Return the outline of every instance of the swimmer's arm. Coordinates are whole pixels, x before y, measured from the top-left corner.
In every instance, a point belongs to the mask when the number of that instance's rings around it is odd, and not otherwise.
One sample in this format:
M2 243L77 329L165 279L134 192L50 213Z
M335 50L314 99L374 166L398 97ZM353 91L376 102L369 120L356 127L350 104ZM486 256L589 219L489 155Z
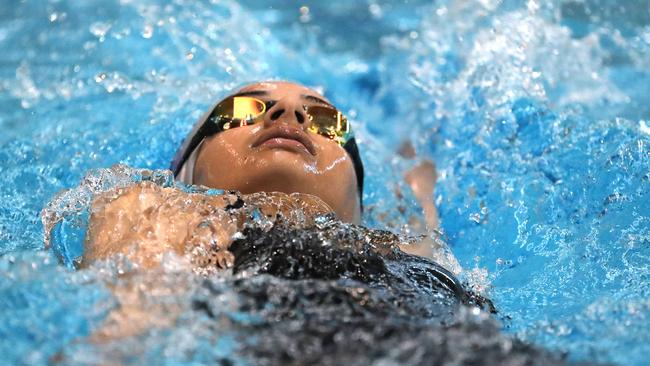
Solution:
M181 255L206 244L219 243L218 250L200 259L211 263L204 263L214 268L231 266L234 258L228 250L235 227L226 217L214 214L233 201L231 196L208 196L188 194L174 189L161 187L149 182L143 182L128 187L109 191L95 198L92 205L90 223L86 239L83 266L95 260L106 259L118 253L124 254L130 261L145 269L159 265L163 253L171 251ZM120 306L109 313L104 322L89 338L93 343L103 343L126 337L136 336L151 329L171 326L181 310L174 306L144 306L140 297L141 286L135 286L133 282L127 280L126 285L119 284L108 285ZM171 288L164 290L182 294L186 288ZM195 268L196 264L188 259L187 264ZM157 286L155 282L147 285Z
M433 200L433 195L437 179L437 175L434 163L429 160L425 160L406 173L405 177L406 181L412 189L415 197L423 208L426 226L429 231L436 230L439 228L439 219L437 209Z
M91 208L91 213L88 231L86 237L83 264L87 264L93 261L104 259L119 253L123 254L134 262L147 267L152 263L148 255L144 253L145 249L142 242L153 229L151 219L155 209L161 205L163 200L159 187L150 182L141 182L131 186L108 191L94 198Z
M439 224L438 212L433 200L433 195L437 178L435 164L429 160L424 160L419 164L405 174L405 179L413 191L415 197L423 208L427 232L432 232L438 230ZM416 244L410 245L404 245L400 247L405 252L430 258L434 257L433 249L436 250L436 245L431 238L427 235L423 240Z
M217 244L209 260L215 260L218 267L226 267L232 264L233 257L227 250L231 242L230 235L235 229L232 223L216 213L230 202L227 196L207 196L195 194L188 194L172 188L164 188L149 182L142 182L132 186L106 192L95 199L92 204L90 223L86 238L84 258L82 264L107 258L118 253L125 255L128 259L144 268L149 268L159 264L165 252L174 252L180 255L185 254L197 246Z
M439 224L438 213L433 200L433 195L437 178L435 167L433 161L425 160L408 172L405 176L407 182L411 187L416 198L423 208L427 229L427 233L419 243L412 245L404 245L400 247L403 251L432 259L441 265L454 273L458 274L462 269L456 258L443 241L439 240Z

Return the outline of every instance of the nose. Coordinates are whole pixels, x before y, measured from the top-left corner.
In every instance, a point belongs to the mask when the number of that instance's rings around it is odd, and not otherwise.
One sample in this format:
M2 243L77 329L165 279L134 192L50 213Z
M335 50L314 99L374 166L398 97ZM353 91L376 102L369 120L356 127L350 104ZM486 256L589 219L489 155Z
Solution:
M268 109L264 118L264 123L267 128L278 122L283 122L289 124L301 125L299 126L304 129L308 127L309 119L307 115L301 99L294 97L288 96L278 100L272 107Z

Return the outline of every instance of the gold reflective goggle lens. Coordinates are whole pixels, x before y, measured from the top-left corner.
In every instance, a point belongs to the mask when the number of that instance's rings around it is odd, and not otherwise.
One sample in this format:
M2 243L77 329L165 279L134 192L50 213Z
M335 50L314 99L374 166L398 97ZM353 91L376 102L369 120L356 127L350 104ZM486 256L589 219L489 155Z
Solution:
M262 122L267 109L266 103L256 98L243 96L241 97L229 97L217 105L212 115L213 121L223 130ZM311 122L309 130L314 133L321 135L335 141L343 146L349 139L351 135L351 129L346 117L340 112L334 108L326 106L307 106L305 110Z
M230 97L218 104L213 113L215 119L215 123L219 124L222 129L225 130L236 127L244 126L256 123L261 121L266 111L266 104L258 99L249 97Z
M350 126L345 116L343 116L341 112L333 108L325 106L310 106L306 108L306 112L310 119L311 123L309 130L313 132L333 140L342 145L349 139L350 133Z

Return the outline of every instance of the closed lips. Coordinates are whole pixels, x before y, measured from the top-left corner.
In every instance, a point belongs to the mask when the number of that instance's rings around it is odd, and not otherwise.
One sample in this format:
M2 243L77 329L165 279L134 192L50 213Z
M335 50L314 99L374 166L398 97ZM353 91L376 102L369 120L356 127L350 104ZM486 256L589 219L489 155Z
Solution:
M253 145L253 147L257 147L272 139L286 139L296 141L303 145L310 154L316 155L315 147L313 143L306 134L306 133L301 130L288 127L276 127L262 131L260 136Z

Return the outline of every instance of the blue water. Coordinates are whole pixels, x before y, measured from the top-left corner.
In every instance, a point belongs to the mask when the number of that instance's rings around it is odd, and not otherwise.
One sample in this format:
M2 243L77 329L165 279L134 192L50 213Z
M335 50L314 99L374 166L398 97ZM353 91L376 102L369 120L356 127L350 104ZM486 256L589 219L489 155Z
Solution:
M76 186L90 168L105 168L119 162L142 168L166 169L175 150L196 119L215 100L244 82L271 78L288 79L322 88L326 96L354 119L367 172L365 224L408 233L410 219L419 212L400 176L414 163L395 154L401 142L411 141L419 157L435 159L439 176L435 197L446 237L466 271L486 277L470 280L486 289L499 310L504 331L547 348L568 353L571 360L590 360L642 366L650 349L650 81L650 7L647 1L457 1L241 1L4 1L0 6L0 218L0 351L8 362L43 363L60 349L75 347L74 339L90 333L103 320L114 301L108 290L94 281L101 273L67 271L51 254L43 251L43 228L39 217L41 209L59 190ZM228 352L225 339L219 352Z

